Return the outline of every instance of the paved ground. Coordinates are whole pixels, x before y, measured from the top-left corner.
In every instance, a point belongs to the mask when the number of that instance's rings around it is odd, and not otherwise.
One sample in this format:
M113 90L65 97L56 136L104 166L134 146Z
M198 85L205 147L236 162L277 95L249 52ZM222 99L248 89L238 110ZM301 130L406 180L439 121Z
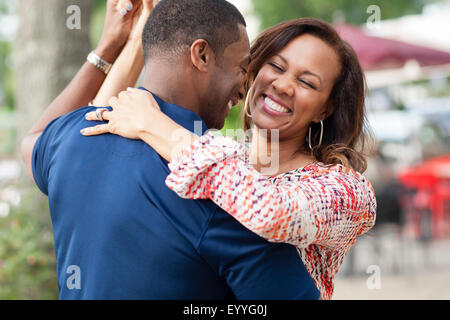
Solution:
M407 300L414 299L427 300L431 299L442 300L450 300L450 238L435 240L426 243L408 238L392 229L388 228L369 237L365 237L357 243L352 252L353 256L345 259L341 270L336 278L334 299L338 300L347 299L366 299Z
M381 274L380 281L380 289L369 289L367 285L368 276L364 277L341 278L336 280L335 289L334 300L412 300L450 300L450 269L446 270L434 270L427 272L416 272L411 274L397 275L385 275Z

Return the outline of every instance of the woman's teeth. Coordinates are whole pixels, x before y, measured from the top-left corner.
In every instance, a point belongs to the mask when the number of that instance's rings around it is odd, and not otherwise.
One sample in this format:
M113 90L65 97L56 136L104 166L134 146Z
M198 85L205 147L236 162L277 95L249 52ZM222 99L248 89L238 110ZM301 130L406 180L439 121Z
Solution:
M264 101L268 107L269 106L272 109L279 112L285 113L289 113L290 111L290 110L280 105L272 100L268 97L265 97Z

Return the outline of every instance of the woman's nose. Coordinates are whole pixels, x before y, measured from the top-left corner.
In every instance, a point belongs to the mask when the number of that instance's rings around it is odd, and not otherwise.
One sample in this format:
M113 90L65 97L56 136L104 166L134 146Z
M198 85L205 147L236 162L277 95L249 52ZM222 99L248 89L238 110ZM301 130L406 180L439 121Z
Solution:
M294 88L293 85L292 80L289 75L284 74L277 77L272 83L273 87L277 90L277 92L281 94L285 94L289 96L292 96L294 92Z

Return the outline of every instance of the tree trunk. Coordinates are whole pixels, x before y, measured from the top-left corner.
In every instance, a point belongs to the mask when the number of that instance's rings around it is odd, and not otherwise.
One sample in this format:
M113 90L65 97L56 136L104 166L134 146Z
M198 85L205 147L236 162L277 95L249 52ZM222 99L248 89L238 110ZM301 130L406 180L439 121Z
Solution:
M92 0L19 0L18 10L19 24L14 50L16 82L16 105L18 117L18 138L21 139L43 112L43 111L71 80L84 61L91 48L89 33L92 4Z
M15 105L17 113L17 125L19 141L38 119L51 102L67 85L84 62L91 48L89 35L92 0L18 0L17 13L19 24L15 42L13 46L13 54L15 69ZM58 295L55 268L56 261L53 249L53 241L44 235L51 233L51 223L46 199L37 189L26 175L26 170L22 170L20 181L22 201L20 208L16 209L15 218L20 226L33 233L26 240L32 239L33 244L41 262L32 267L23 262L23 253L12 253L12 260L22 261L17 264L17 268L21 273L22 283L31 284L30 289L24 290L13 285L9 288L13 293L13 299L26 299L47 298L56 299Z

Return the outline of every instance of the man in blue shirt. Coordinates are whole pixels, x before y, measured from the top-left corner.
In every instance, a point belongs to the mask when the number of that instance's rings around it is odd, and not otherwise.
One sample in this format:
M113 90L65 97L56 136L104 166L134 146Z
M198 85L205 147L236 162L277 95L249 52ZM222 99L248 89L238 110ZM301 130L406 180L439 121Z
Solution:
M92 138L83 137L79 131L90 125L83 116L96 107L83 107L69 113L54 102L22 143L22 152L37 185L49 198L50 210L54 231L60 299L318 299L319 293L294 247L286 244L269 243L246 229L211 201L182 199L164 185L169 171L166 162L150 147L143 142L126 139L113 135L104 135ZM243 94L243 69L247 67L249 46L244 20L236 8L222 0L165 0L155 7L143 32L143 44L146 61L145 87L153 92L163 112L184 127L193 132L195 123L201 123L203 130L222 127L230 101L236 102ZM65 91L77 92L84 80L97 77L88 62Z

